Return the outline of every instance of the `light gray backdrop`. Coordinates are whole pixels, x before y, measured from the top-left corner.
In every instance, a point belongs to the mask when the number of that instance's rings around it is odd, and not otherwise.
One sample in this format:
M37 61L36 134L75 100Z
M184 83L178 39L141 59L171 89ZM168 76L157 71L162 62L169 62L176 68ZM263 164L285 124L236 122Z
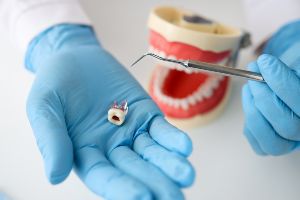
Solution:
M252 151L242 134L243 124L243 114L240 99L240 92L243 82L234 78L232 94L228 105L223 115L214 122L204 127L200 127L189 132L194 144L194 151L191 160L197 171L197 179L193 187L185 190L186 198L190 200L214 200L218 199L237 200L271 199L276 200L295 200L300 198L300 171L300 158L299 153L281 157L258 157ZM63 184L54 187L49 184L44 176L43 165L25 113L25 102L34 76L24 69L22 57L9 42L5 34L0 32L0 93L1 97L0 102L0 190L4 191L16 200L95 200L100 198L89 192L73 173ZM232 25L240 27L245 27L242 8L239 0L220 1L216 0L153 0L149 1L133 0L110 1L98 0L81 0L82 4L94 23L99 36L104 46L112 52L125 66L129 66L134 59L147 50L147 36L146 21L150 8L158 4L166 4L182 6ZM152 69L153 63L148 60L131 70L135 77L146 87L148 82L148 77ZM242 53L239 65L244 67L252 58L249 49Z

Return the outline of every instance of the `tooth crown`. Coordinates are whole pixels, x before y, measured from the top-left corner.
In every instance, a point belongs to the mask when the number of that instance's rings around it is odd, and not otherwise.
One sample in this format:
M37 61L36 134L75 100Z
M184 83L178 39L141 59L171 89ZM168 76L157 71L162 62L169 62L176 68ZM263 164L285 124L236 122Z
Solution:
M121 105L118 105L117 102L114 102L114 103L110 109L109 108L108 115L108 121L114 124L119 126L123 124L125 120L125 118L128 112L128 108L127 103L125 100Z

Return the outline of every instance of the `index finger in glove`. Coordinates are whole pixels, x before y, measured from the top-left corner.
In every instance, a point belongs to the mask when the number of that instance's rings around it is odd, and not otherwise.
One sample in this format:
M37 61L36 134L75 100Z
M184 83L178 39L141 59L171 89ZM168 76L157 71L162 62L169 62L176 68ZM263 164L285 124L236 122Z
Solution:
M295 72L277 58L273 56L265 54L259 57L257 61L260 71L265 80L268 85L281 100L292 110L300 117L300 107L299 103L300 91L300 79Z

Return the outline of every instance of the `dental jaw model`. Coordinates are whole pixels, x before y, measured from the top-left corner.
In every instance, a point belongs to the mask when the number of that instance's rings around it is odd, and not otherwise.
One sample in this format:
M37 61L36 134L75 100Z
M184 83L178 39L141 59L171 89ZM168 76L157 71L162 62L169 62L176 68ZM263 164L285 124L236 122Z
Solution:
M150 36L150 51L163 57L179 60L195 60L212 63L229 64L233 61L239 49L241 40L243 34L240 30L211 21L190 12L184 11L171 7L158 7L151 12L149 20ZM192 127L210 122L220 114L227 102L230 91L230 79L223 76L181 67L171 63L162 62L157 65L152 75L149 91L151 96L165 114L170 122L180 127Z
M111 107L108 112L108 121L111 122L111 123L119 126L123 124L125 120L125 118L128 112L128 108L127 101L122 101L124 102L120 105L115 101L113 105Z

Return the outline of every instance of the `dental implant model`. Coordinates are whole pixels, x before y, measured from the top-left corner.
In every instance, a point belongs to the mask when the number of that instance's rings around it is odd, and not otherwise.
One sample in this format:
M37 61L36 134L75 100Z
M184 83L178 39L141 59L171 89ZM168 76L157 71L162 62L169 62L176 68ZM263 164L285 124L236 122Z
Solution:
M206 19L193 13L172 7L158 7L153 9L149 17L150 39L150 51L162 57L179 60L191 60L230 65L236 60L237 54L241 46L243 35L241 30ZM220 114L227 102L230 91L230 78L197 70L188 69L171 63L162 62L157 64L151 78L149 90L150 94L154 100L167 117L170 122L180 127L192 127L207 123L215 118Z
M111 123L119 126L123 124L125 120L125 118L128 112L128 108L127 101L123 101L121 105L117 105L119 104L115 101L113 105L111 107L108 112L108 121L111 122Z

